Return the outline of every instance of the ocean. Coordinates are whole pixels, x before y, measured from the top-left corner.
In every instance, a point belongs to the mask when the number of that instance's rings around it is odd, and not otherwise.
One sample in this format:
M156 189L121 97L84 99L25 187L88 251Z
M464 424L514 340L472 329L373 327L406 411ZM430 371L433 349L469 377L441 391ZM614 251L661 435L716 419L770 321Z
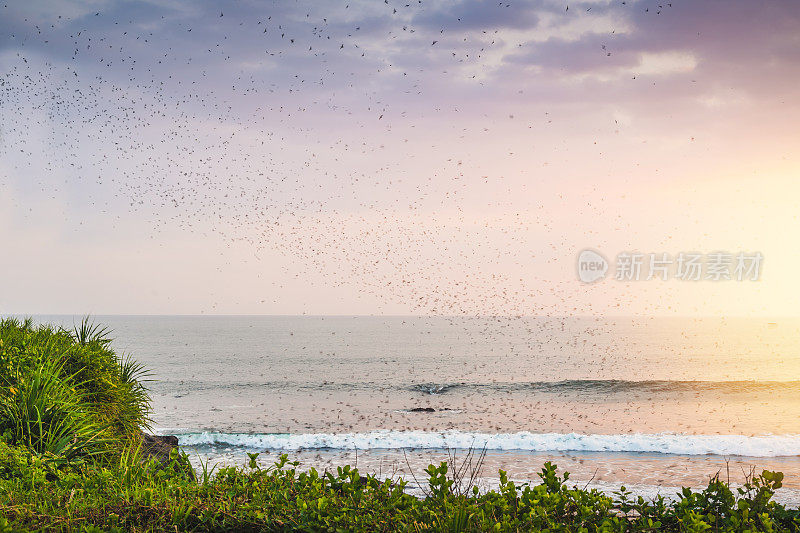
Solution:
M153 401L153 431L175 435L196 464L243 464L247 453L260 452L259 460L268 464L286 452L304 468L331 469L343 464L355 464L363 472L411 479L410 489L424 493L425 465L454 457L458 463L470 449L486 451L478 481L485 489L497 485L498 469L506 470L511 480L535 482L545 460L571 473L570 482L611 492L623 486L642 496L674 495L681 486L702 487L715 473L737 485L752 471L781 470L786 480L775 498L794 507L800 505L800 319L568 318L312 316L95 316L94 321L110 326L117 353L130 353L153 372L148 387ZM82 317L37 315L36 320L72 327Z

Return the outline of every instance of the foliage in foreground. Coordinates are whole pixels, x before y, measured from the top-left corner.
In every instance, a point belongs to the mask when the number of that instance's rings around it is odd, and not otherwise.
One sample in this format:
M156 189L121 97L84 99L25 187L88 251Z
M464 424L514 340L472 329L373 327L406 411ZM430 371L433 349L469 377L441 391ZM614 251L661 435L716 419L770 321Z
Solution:
M123 456L116 466L59 465L0 443L0 530L140 531L468 531L800 531L800 513L770 501L775 489L780 487L782 475L768 472L752 478L746 487L732 491L725 482L714 480L701 493L685 489L676 501L632 499L624 490L612 498L597 491L567 487L567 474L560 476L552 464L546 463L540 475L542 483L534 486L513 484L502 471L499 491L462 493L454 487L452 473L446 463L428 468L427 498L417 498L406 493L403 480L382 481L345 466L335 473L301 472L284 455L270 468L261 468L253 457L246 468L225 467L214 474L205 469L198 481L153 462L142 463L135 455Z
M103 455L118 455L119 450L138 440L140 431L148 422L149 398L142 382L145 372L141 366L129 359L118 357L111 348L107 330L92 324L86 319L72 331L52 326L35 326L31 320L2 319L0 323L0 434L5 442L26 447L30 452L41 456L49 454L67 461Z

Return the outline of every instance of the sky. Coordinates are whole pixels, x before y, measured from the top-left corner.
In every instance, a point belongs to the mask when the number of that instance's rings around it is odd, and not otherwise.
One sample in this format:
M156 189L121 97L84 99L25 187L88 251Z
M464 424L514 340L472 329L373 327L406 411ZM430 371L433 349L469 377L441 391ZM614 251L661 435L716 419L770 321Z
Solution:
M373 1L33 1L0 0L0 314L310 314L798 316L800 201L800 4L795 2L703 1ZM648 253L667 254L675 269L679 253L762 254L758 280L646 280ZM610 263L606 278L587 285L576 274L578 254L586 248L600 252ZM645 253L642 280L616 280L619 253Z

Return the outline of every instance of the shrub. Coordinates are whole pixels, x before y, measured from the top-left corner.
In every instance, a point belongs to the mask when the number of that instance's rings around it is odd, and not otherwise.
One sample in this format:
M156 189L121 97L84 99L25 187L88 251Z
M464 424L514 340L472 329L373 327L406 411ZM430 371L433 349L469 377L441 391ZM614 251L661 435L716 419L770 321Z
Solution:
M8 443L26 446L30 452L41 455L46 453L68 459L78 456L117 453L131 441L138 441L140 431L148 425L149 397L141 381L146 374L141 366L129 358L118 357L111 348L107 330L91 324L87 318L73 331L46 325L35 326L31 320L3 319L0 324L0 432Z
M63 359L53 357L36 363L24 373L20 368L13 368L13 384L0 393L0 418L3 422L4 437L11 442L20 445L39 455L50 454L63 457L68 460L82 453L94 454L102 451L102 429L87 408L84 392L77 388L70 376L63 376Z
M559 475L555 465L546 463L540 475L541 485L514 484L501 472L500 490L467 494L452 490L455 471L446 464L428 468L429 495L420 499L407 494L404 480L381 480L344 465L333 472L302 471L283 454L271 467L261 468L253 456L245 468L226 467L196 482L172 468L161 468L155 461L143 462L131 457L112 464L61 465L57 467L35 456L30 456L0 443L0 521L4 518L10 528L75 530L198 531L567 531L800 531L800 514L771 501L771 493L780 486L780 474L767 472L752 477L741 490L732 491L728 485L715 479L700 493L685 489L672 501L633 499L623 488L615 497L567 485L568 474ZM173 454L175 465L186 459Z

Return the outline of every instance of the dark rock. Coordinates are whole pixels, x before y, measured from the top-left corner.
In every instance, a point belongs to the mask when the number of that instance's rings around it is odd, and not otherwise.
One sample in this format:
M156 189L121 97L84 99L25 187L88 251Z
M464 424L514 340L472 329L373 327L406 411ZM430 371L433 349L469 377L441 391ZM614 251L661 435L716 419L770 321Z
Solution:
M172 450L180 451L178 446L179 442L177 437L172 435L164 435L164 436L141 433L141 446L142 460L147 461L154 458L160 464L162 468L166 468L170 466L172 462ZM193 479L197 479L190 463L178 454L174 468L175 470L184 472Z
M170 435L163 436L146 434L142 433L142 450L143 459L147 460L153 458L165 465L169 464L171 451L178 447L178 437Z
M409 409L409 412L421 412L430 413L435 412L435 409L430 407L417 407Z

